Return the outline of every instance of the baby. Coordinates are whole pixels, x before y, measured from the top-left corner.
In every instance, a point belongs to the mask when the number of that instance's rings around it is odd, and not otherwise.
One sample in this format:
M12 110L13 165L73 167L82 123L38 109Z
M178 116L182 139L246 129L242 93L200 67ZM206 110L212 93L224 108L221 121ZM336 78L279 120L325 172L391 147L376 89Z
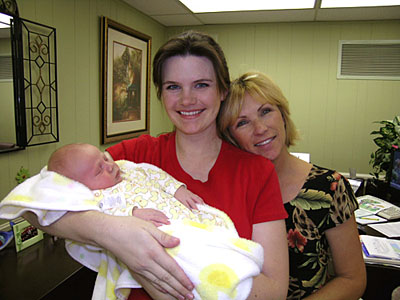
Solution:
M164 231L180 239L179 246L166 250L177 262L195 285L194 296L198 299L246 299L251 290L252 278L260 273L263 262L263 250L261 245L239 237L231 219L222 211L204 204L202 199L186 189L185 185L155 166L144 163L137 164L129 161L114 161L94 146L87 144L70 144L62 147L54 152L49 159L47 168L43 168L40 173L17 186L0 204L0 218L12 219L28 211L35 213L40 224L44 226L51 224L59 219L68 211L97 210L111 215L134 216L151 222ZM66 240L66 249L75 260L98 273L93 293L92 300L127 299L131 288L141 287L133 278L128 268L109 251L93 246Z
M52 171L84 184L89 189L94 190L95 199L99 201L99 206L103 212L114 215L131 215L149 221L158 226L169 223L168 217L159 209L154 209L167 202L173 202L172 207L182 207L176 202L176 198L189 209L197 209L196 204L204 204L202 199L188 190L184 184L176 180L166 172L150 164L137 164L126 161L116 163L104 153L94 146L89 144L69 144L58 149L49 158L47 170ZM191 211L184 209L180 213L187 216ZM144 206L151 207L153 208L144 208Z

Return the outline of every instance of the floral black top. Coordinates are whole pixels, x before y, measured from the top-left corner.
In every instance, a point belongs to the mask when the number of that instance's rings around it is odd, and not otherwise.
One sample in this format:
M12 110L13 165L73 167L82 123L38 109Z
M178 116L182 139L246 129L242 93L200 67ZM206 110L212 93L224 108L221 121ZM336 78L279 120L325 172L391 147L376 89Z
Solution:
M348 181L337 172L323 168L314 165L311 170L301 190L295 199L284 204L289 216L286 220L286 224L289 249L290 279L288 295L287 299L301 299L308 296L314 291L320 288L329 280L330 276L328 270L328 266L331 259L328 242L324 231L343 223L350 218L358 206L354 193Z

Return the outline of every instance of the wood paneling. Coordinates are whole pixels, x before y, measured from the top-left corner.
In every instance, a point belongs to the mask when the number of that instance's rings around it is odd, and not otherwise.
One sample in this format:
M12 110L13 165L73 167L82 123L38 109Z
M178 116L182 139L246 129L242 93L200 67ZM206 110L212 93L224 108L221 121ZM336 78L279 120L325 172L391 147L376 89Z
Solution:
M255 69L267 73L282 89L291 104L292 116L303 138L291 151L311 153L311 161L319 165L347 172L349 167L355 167L358 173L369 173L370 169L368 164L370 153L375 149L370 132L378 128L372 121L392 118L400 113L400 81L354 80L336 80L338 45L339 39L400 39L400 20L387 21L333 22L278 23L200 26L192 28L208 32L214 36L224 49L233 78L248 70ZM19 9L22 17L55 27L57 31L57 41L60 123L60 143L33 147L17 152L0 155L1 178L0 183L0 198L4 197L15 185L14 176L22 165L35 175L45 164L51 152L61 145L74 142L88 142L106 149L100 143L100 98L99 89L100 33L99 17L103 15L131 27L152 37L152 56L168 37L189 27L166 28L119 0L18 0ZM171 126L152 85L151 90L151 135L170 130Z
M158 48L165 39L165 27L139 12L120 0L17 0L21 17L56 28L57 36L58 86L59 113L60 143L31 147L24 150L0 155L0 167L2 171L0 175L0 201L16 184L14 177L21 166L28 168L32 175L37 174L47 162L49 156L54 150L62 145L75 142L86 142L99 146L103 151L108 145L100 145L100 113L101 109L100 88L100 16L103 15L151 36L153 40L153 51ZM151 134L156 135L161 132L171 130L171 125L158 100L155 91L151 88L150 121Z
M369 160L370 155L376 148L369 133L379 127L374 121L393 118L400 113L400 81L366 80L340 80L336 79L339 40L400 39L400 20L387 21L329 22L280 23L232 25L198 26L192 28L209 32L218 39L226 55L232 78L248 70L255 69L266 73L280 86L289 101L293 118L303 138L290 151L297 152L309 152L313 163L345 172L351 167L356 168L358 173L370 173ZM168 34L180 32L183 28L168 28Z

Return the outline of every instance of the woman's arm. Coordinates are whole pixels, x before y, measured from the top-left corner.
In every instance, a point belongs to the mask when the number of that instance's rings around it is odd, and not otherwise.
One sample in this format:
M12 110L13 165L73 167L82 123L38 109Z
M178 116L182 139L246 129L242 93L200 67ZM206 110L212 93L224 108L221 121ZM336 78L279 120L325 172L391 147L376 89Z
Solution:
M305 299L309 300L315 299L322 300L347 300L358 299L362 296L366 286L366 271L364 262L356 222L353 214L351 218L342 224L326 231L328 242L332 253L335 277L322 288Z
M183 271L174 260L165 251L163 247L174 247L179 244L179 240L160 231L152 224L134 217L111 216L97 211L86 211L82 212L69 212L59 220L51 225L43 227L37 221L36 216L32 213L27 213L24 217L34 226L41 229L50 234L69 239L101 247L109 250L132 270L147 279L149 283L167 292L177 298L185 295L188 299L192 299L192 293L193 285Z
M253 241L260 243L264 249L264 262L262 272L259 276L255 277L250 295L247 299L286 299L288 290L289 276L288 247L284 220L278 220L276 221L266 222L253 225Z

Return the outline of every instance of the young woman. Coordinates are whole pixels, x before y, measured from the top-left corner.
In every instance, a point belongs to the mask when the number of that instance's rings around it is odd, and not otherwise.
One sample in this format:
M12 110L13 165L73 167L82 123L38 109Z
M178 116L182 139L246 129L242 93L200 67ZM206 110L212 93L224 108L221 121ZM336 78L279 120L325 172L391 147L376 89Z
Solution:
M284 220L286 213L283 208L279 187L279 183L271 162L261 157L250 154L224 142L218 137L216 119L222 102L227 95L230 82L228 69L222 50L210 36L196 32L188 32L171 39L159 49L155 56L153 66L153 80L163 104L169 117L175 126L175 131L155 138L147 135L134 139L124 141L107 149L114 159L123 159L154 164L186 184L189 190L198 195L208 204L226 212L232 219L240 236L260 243L264 248L264 260L263 273L255 279L250 299L257 297L261 299L284 299L286 295L288 272L286 239L284 232ZM151 293L153 298L159 299L159 295Z
M175 131L155 138L147 135L134 139L125 141L106 149L114 160L126 159L138 163L144 162L153 164L163 169L178 180L185 183L190 190L200 196L206 203L223 211L229 215L241 237L251 239L261 244L264 249L264 262L262 273L255 278L251 292L248 299L284 299L287 293L288 279L288 257L284 221L287 214L283 207L277 175L271 162L262 157L243 151L221 140L217 133L216 119L222 102L228 93L230 82L228 69L223 52L217 43L208 35L196 32L187 32L171 39L161 47L155 56L153 66L153 80L167 113L175 127ZM167 256L162 248L175 246L178 242L169 240L149 223L129 220L134 218L119 218L91 213L68 213L46 231L71 239L99 245L109 250L127 264L136 280L146 289L153 299L171 299L170 295L179 299L194 297L189 291L193 285L173 260ZM149 299L148 295L136 288L129 298L134 299ZM219 289L217 280L215 289ZM132 243L125 242L132 239Z
M359 299L363 293L366 283L366 273L353 212L358 206L353 192L347 180L338 173L306 162L290 155L288 148L293 145L297 137L297 131L290 117L288 102L278 86L265 75L258 72L247 72L232 83L230 94L222 105L218 124L222 135L233 144L252 153L260 155L271 160L275 166L279 179L283 201L289 216L286 220L286 226L289 251L290 278L288 299L347 299ZM332 262L334 274L329 273Z

